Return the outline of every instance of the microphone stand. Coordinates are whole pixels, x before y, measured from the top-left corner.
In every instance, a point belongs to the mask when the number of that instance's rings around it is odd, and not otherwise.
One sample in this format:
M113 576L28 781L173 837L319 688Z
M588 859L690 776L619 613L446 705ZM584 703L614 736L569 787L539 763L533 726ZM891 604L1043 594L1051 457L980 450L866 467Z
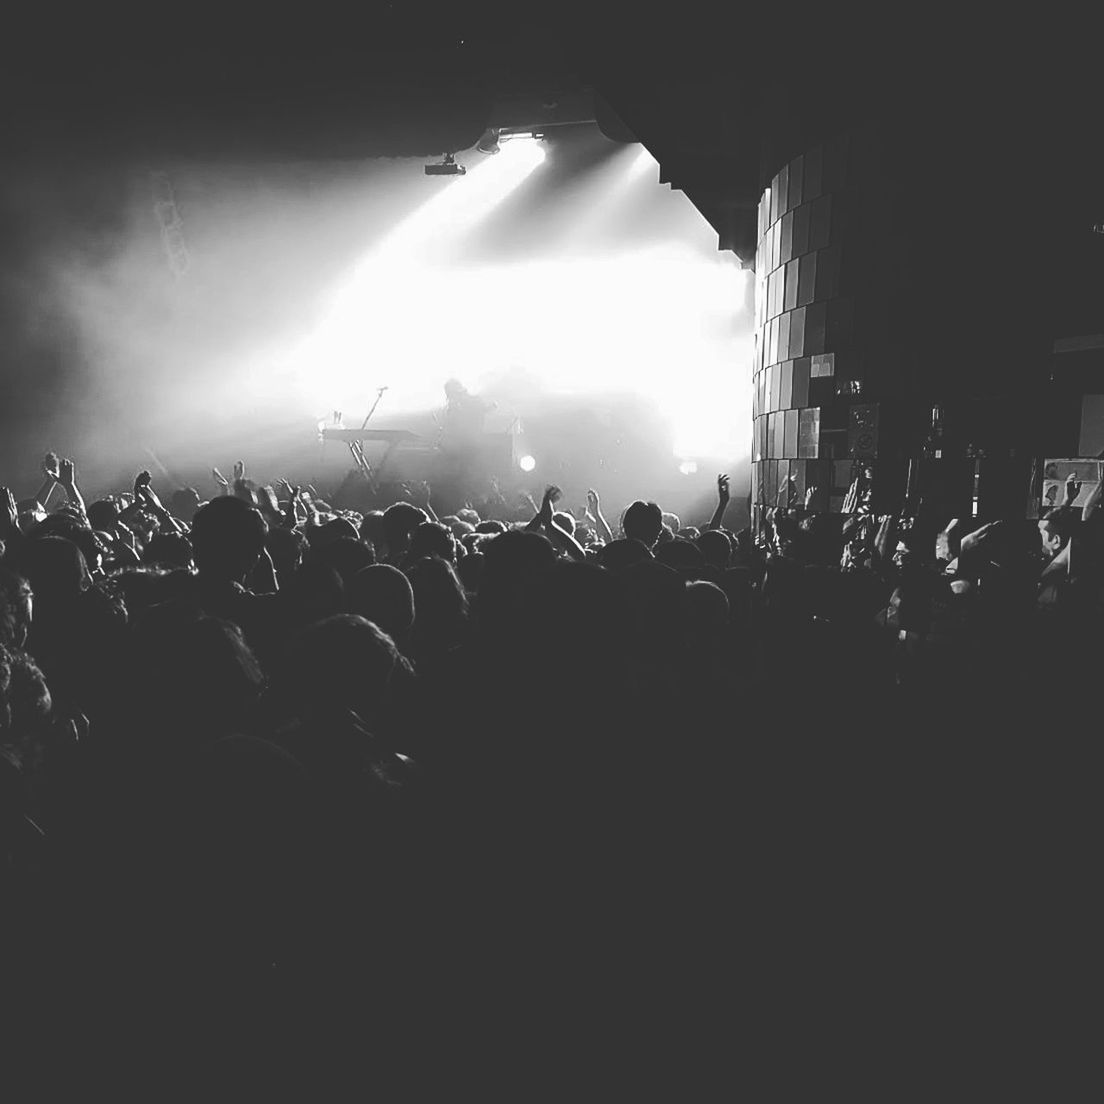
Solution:
M349 441L348 446L358 468L365 477L374 494L379 494L374 473L365 456L362 444L358 441ZM388 387L384 386L377 389L377 396L371 408L362 423L361 430L365 429L369 421Z
M377 389L377 396L371 408L365 418L360 429L365 429L369 421L382 398L383 393L389 388L386 385Z

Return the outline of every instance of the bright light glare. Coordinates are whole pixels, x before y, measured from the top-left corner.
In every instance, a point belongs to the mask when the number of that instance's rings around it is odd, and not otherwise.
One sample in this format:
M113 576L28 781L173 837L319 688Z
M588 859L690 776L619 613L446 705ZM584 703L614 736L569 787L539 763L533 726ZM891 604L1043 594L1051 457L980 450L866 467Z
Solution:
M292 353L267 357L260 377L268 389L276 382L315 417L337 408L363 416L379 386L388 385L388 413L414 412L441 407L443 380L456 376L472 388L514 366L555 394L637 394L652 400L671 423L675 457L734 459L746 453L746 428L751 415L748 376L751 348L747 320L738 319L749 274L733 256L677 241L605 256L561 254L525 262L471 266L445 259L450 243L490 214L545 158L541 142L514 140L449 184L380 242L335 293L326 316ZM634 157L633 170L656 162L644 149Z
M531 472L535 469L536 463L535 459L530 455L525 455L520 458L518 462L521 470L525 472Z
M539 142L532 140L515 140L502 146L498 155L486 158L461 177L451 177L441 191L392 230L369 256L364 264L372 268L385 257L406 259L438 244L440 235L459 236L483 218L545 160L545 150Z
M652 154L646 148L642 147L629 168L630 179L639 177L649 172L654 172L658 175L659 164Z
M685 460L679 464L679 470L682 474L687 475L695 474L699 468L695 461Z

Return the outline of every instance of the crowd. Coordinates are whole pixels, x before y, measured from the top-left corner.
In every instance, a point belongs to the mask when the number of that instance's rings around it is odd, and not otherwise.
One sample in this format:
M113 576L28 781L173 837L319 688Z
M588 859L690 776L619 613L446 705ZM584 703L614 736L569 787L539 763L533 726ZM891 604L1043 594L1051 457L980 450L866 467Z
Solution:
M768 510L755 533L724 528L729 479L718 476L716 512L696 527L642 500L607 518L597 492L569 513L556 487L515 507L500 498L438 519L425 486L381 512L335 511L311 488L253 483L241 462L208 502L192 487L161 498L144 471L127 491L85 502L72 461L48 455L33 498L0 487L0 888L31 989L47 1001L137 985L202 1001L205 1019L246 996L267 1015L356 1025L374 1063L432 1040L461 1040L469 1055L550 1043L572 1054L639 1054L640 1039L691 1033L700 1052L723 1047L734 993L751 991L747 952L783 991L796 975L811 986L836 958L827 945L859 938L854 914L839 903L877 900L879 941L894 930L891 879L933 853L961 855L963 815L927 807L950 773L996 818L1005 841L1033 833L1029 803L985 804L982 777L1010 779L1035 754L1021 733L1061 730L1061 703L1090 689L1098 665L1104 553L1098 498L1076 511L1077 485L1040 521L873 517L855 487L840 516Z

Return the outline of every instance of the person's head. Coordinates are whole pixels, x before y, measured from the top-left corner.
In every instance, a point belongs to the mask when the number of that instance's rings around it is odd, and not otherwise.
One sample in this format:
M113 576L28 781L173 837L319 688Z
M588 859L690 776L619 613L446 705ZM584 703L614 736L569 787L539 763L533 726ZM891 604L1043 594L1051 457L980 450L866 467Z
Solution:
M378 564L361 569L353 578L349 586L348 599L349 611L375 624L401 646L407 641L413 625L415 616L414 594L410 581L399 569L387 564Z
M346 605L345 588L341 577L335 569L327 564L306 559L279 592L283 602L289 606L298 623L310 623L345 611Z
M265 683L260 666L244 639L241 628L228 621L206 616L177 621L153 618L138 632L145 675L143 681L151 705L166 712L167 723L189 739L206 739L245 729Z
M0 644L12 648L23 648L29 633L33 611L33 595L31 587L27 580L0 567Z
M556 550L548 538L538 533L517 529L488 538L480 546L484 561L480 583L479 615L481 628L491 627L492 633L508 628L510 619L516 609L520 591L529 581L544 574L557 560Z
M467 394L467 390L461 381L455 378L449 378L444 385L444 389L447 400L451 402L458 400Z
M360 526L360 538L376 547L381 546L385 542L383 523L384 512L380 510L373 510L364 514Z
M497 520L487 520L476 523L475 532L479 534L489 534L493 535L505 532L507 527L504 522Z
M119 518L119 512L115 503L109 499L101 499L90 504L87 508L87 515L89 523L94 530L112 531Z
M456 556L455 539L447 527L439 523L426 521L419 525L412 533L408 550L410 558L419 559L429 556L436 556L451 562L455 562Z
M622 519L622 529L626 538L637 540L647 548L651 548L657 541L663 528L663 517L661 509L656 503L636 500L627 508Z
M21 553L22 569L39 603L53 606L64 605L76 600L92 582L85 558L75 543L59 536L46 536L29 541Z
M677 534L682 527L680 518L672 512L662 512L662 521L664 526L671 530L672 534Z
M242 499L232 496L220 496L209 502L195 513L191 533L195 562L200 576L217 580L243 582L261 555L268 527L260 512Z
M729 601L723 590L712 582L704 581L694 581L687 583L684 595L684 608L686 629L692 641L706 642L712 639L728 625L730 612Z
M618 578L626 596L634 627L633 646L654 661L678 648L682 641L681 626L685 581L678 572L650 558L627 567L618 573Z
M729 567L732 555L732 543L729 537L721 530L707 530L698 537L697 544L707 565L723 570Z
M458 577L468 594L473 595L478 593L484 566L484 558L481 552L471 552L460 560L457 569Z
M429 520L424 511L406 502L398 502L389 507L384 513L381 522L383 537L388 553L392 558L396 553L405 552L408 547L411 536L418 526Z
M467 596L452 564L439 557L427 556L416 561L405 571L413 589L416 633L425 624L462 620L468 613Z
M314 562L332 567L341 577L347 589L356 574L364 568L374 565L376 561L374 550L371 546L351 536L343 536L320 548L312 549L310 559Z
M193 550L190 540L184 535L177 533L162 533L153 537L147 545L143 555L144 563L154 564L170 568L178 568L190 570L193 565Z
M598 562L601 566L610 570L619 570L644 561L649 561L654 558L649 548L638 540L625 538L612 541L599 549L598 554Z
M349 538L356 540L359 536L358 527L345 517L336 517L319 527L308 530L307 536L312 550L320 550L337 541Z
M391 638L379 627L362 616L344 614L324 620L305 629L293 643L290 652L291 693L298 705L300 714L312 712L321 704L330 709L350 709L370 724L385 708L393 675L400 667L409 670Z
M202 500L197 490L193 487L187 486L173 492L169 500L169 510L176 517L186 523L190 524L200 506Z
M700 549L692 542L677 537L658 546L655 551L655 557L657 561L683 573L688 573L701 570L705 564L704 557Z
M301 564L306 544L305 538L298 531L273 526L265 537L265 546L272 560L278 582L281 587L287 584Z
M475 528L471 523L464 521L453 515L453 516L442 519L442 523L446 525L457 540L461 540L465 536L469 535L475 532Z
M474 526L478 532L499 532L504 530L502 528L489 530L481 529L479 525L487 523L482 522L479 514L476 510L469 507L466 507L457 511L457 516L459 520L466 522ZM502 523L491 523L500 525Z
M1053 558L1061 552L1069 542L1073 533L1073 519L1067 512L1060 509L1049 510L1038 523L1042 553L1049 558Z
M576 523L574 518L571 514L564 511L558 511L553 514L553 522L562 530L574 536L576 531Z

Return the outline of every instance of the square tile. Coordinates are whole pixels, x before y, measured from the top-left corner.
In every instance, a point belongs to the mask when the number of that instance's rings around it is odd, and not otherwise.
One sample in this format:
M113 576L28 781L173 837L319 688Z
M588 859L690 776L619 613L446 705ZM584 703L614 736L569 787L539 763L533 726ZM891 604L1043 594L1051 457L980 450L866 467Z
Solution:
M815 286L817 266L817 253L807 253L799 259L799 268L797 306L805 306L813 302L815 297Z

